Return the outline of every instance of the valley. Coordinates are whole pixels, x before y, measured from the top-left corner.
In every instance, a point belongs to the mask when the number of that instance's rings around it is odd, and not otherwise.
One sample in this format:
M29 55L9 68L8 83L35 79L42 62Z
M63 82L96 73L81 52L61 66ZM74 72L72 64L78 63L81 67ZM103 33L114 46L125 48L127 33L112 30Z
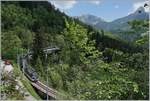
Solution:
M14 72L15 77L19 77L19 79L31 95L38 100L44 99L51 100L50 97L43 98L39 96L39 92L32 87L35 86L46 94L47 94L47 90L53 89L66 97L62 97L53 95L54 99L67 100L149 100L149 27L149 22L148 15L141 6L135 13L133 13L124 17L111 22L107 22L100 18L90 14L79 17L73 17L68 15L49 1L1 1L1 56L2 60L8 60L13 63L15 69ZM16 99L17 100L24 99L17 90L14 96L6 97L2 100ZM3 94L9 93L14 94L13 90L15 89L13 84L12 89L9 89L3 85L0 87L4 87ZM27 70L28 74L24 74L23 70ZM4 76L3 80L9 76ZM21 54L22 57L18 58ZM30 77L26 76L30 74ZM45 88L49 87L49 89Z

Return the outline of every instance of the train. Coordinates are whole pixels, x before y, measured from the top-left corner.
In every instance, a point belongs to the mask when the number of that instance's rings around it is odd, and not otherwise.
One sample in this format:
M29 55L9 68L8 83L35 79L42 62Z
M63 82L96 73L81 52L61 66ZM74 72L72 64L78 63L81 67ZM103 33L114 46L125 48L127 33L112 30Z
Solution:
M24 71L24 73L29 80L33 82L37 82L38 80L38 75L34 69L32 68L25 68Z
M21 70L29 80L33 82L37 82L38 80L38 75L34 69L30 67L29 66L27 62L27 56L25 55L21 55L23 56L19 56L18 59L19 61L18 62L21 69Z
M31 56L32 58L33 51L29 51L27 54L19 55L17 61L18 59L18 63L22 71L30 81L35 82L39 81L38 80L38 75L34 69L29 66L28 61L29 63ZM45 54L49 54L56 53L60 51L60 48L56 47L52 48L50 47L48 47L43 50L43 51Z

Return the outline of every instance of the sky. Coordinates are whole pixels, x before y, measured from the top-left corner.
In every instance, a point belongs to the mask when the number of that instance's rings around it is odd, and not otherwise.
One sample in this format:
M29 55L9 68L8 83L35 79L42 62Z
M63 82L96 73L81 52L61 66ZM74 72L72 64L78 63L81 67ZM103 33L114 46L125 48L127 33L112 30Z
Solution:
M138 9L139 7L144 6L144 4L148 2L148 0L47 0L50 2L57 8L61 10L59 11L65 12L67 15L72 16L80 16L85 14L89 14L94 15L100 17L106 21L110 22L111 21L115 20L115 19L123 17L128 15L132 13ZM150 9L148 7L144 9L147 11Z

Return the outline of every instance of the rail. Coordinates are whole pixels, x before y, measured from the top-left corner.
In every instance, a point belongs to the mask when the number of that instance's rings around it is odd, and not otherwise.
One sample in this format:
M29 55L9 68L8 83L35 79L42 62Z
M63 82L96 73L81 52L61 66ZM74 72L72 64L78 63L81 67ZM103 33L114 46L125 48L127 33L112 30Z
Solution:
M47 86L38 80L36 81L32 81L31 78L32 78L29 74L25 72L26 71L24 70L29 68L28 62L27 64L27 59L28 55L31 55L33 53L31 52L30 54L26 54L23 56L22 57L20 56L22 58L18 58L19 60L18 59L19 64L22 69L21 68L22 71L27 77L30 81L31 85L35 87L37 89L46 94L47 94L47 91L45 90L48 90L48 96L53 97L51 98L57 99L57 96L61 93L59 93L55 90L54 89Z

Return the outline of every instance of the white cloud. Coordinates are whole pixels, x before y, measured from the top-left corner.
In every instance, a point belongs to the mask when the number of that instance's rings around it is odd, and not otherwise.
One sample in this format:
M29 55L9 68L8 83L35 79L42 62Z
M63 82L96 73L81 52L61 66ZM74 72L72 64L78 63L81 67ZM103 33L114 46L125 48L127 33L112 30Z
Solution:
M58 8L63 11L70 9L76 4L80 2L80 0L47 0L50 2L54 5L55 5L56 8ZM88 1L85 0L85 2L86 2L93 4L98 5L102 2L99 2L102 0L86 0Z
M99 0L91 0L87 2L97 5L98 5L102 2Z
M75 0L47 0L50 2L54 5L55 5L56 8L60 8L62 10L66 10L71 8L78 2Z

